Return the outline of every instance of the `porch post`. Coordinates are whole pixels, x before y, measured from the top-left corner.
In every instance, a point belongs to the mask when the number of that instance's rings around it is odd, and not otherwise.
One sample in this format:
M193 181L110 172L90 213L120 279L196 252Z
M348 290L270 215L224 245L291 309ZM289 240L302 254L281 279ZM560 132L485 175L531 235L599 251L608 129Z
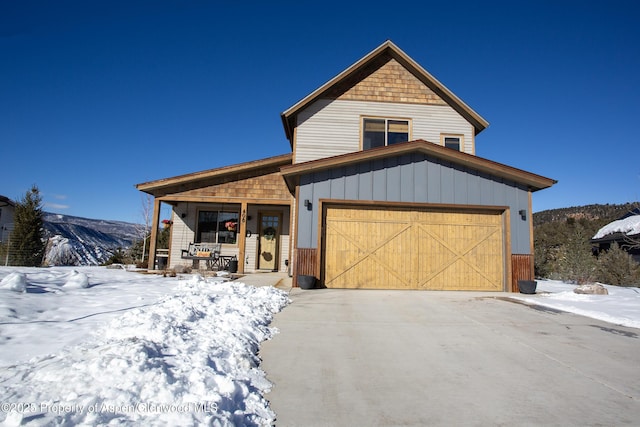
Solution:
M155 267L156 255L157 237L157 233L159 225L160 209L160 201L158 198L154 198L154 210L152 223L152 227L150 237L149 251L148 266L148 270L153 270Z
M238 241L239 248L238 271L239 275L244 273L246 240L247 216L248 205L247 202L242 202L241 205L240 221Z

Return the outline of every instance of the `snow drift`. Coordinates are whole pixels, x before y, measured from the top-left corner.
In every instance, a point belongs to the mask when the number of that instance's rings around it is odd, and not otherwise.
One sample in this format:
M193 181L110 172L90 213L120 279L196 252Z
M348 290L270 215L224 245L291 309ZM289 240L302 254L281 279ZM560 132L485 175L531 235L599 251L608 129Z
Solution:
M197 275L187 280L181 280L172 294L153 303L140 306L113 318L77 344L66 346L57 353L41 355L5 368L0 374L0 401L5 405L0 414L6 425L99 425L106 424L129 425L272 425L275 415L262 395L272 387L260 369L257 354L260 342L271 337L275 331L267 327L273 316L289 302L287 294L272 287L252 287L241 283L208 281ZM87 273L72 271L60 279L63 298L66 292L81 294L94 292L94 287L86 288L85 283L103 281L102 276L89 279ZM37 298L39 294L21 294L28 298ZM17 320L14 312L11 320Z

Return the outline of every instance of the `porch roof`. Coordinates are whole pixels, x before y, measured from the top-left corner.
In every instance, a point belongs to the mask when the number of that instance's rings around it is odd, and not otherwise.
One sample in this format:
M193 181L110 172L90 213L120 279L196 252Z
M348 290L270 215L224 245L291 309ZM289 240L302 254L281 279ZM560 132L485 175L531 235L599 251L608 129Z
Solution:
M159 197L178 192L186 185L192 185L196 184L200 181L209 181L213 179L222 179L235 174L253 171L265 168L276 168L292 164L292 153L286 154L248 162L212 169L197 172L136 184L137 189L155 197Z
M550 187L558 182L556 180L509 166L480 157L451 149L425 140L415 140L413 141L330 157L302 163L293 164L280 169L290 191L294 190L299 176L311 173L354 164L361 162L392 157L416 152L420 152L432 157L462 166L525 185L532 191L536 191Z

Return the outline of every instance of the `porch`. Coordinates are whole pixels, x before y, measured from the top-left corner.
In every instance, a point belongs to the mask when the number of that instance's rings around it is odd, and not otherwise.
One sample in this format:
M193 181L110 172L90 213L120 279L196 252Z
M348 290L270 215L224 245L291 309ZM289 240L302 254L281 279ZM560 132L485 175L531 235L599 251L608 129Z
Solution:
M290 224L291 220L289 204L257 203L214 203L182 201L171 203L170 242L166 257L165 268L173 269L179 266L199 270L224 270L242 274L262 271L289 272L291 253ZM152 265L158 268L161 263L154 261ZM158 251L152 250L152 254Z
M155 256L161 205L170 205L170 225L171 229L167 267L172 268L190 261L181 258L182 251L188 249L190 243L221 243L220 256L235 256L238 261L238 273L261 271L288 271L291 257L291 207L295 199L280 174L280 168L292 164L292 154L277 156L144 183L136 185L138 189L154 197L154 209L148 268L154 270L156 261Z

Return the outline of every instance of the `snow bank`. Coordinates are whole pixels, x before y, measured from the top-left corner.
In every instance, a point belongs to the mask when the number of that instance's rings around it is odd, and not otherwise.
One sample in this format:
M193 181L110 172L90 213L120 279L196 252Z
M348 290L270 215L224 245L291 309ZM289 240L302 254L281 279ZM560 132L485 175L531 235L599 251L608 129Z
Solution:
M611 323L634 328L640 328L640 289L633 287L623 287L604 285L609 293L608 295L593 295L577 294L573 291L577 286L559 281L547 280L539 280L535 295L529 295L513 294L512 298L521 300L538 305L573 313Z
M68 289L70 288L74 289L81 288L89 288L89 280L88 276L84 273L76 271L77 270L72 270L63 287Z
M25 274L20 272L13 272L3 278L0 282L0 289L10 290L16 292L26 292L27 283Z
M53 354L40 356L0 371L0 400L4 405L0 414L6 425L96 425L100 424L127 425L271 425L275 417L263 395L272 386L260 369L257 354L260 342L271 337L275 331L267 326L274 315L290 302L287 294L272 287L255 287L233 282L209 282L196 275L189 280L181 280L173 294L154 303L132 309L104 324L87 339ZM84 280L76 277L76 285ZM82 273L72 272L73 277Z
M617 233L624 233L628 235L634 235L640 233L640 215L634 215L626 218L614 221L606 225L599 230L593 237L593 239L599 239L604 237L610 234Z

